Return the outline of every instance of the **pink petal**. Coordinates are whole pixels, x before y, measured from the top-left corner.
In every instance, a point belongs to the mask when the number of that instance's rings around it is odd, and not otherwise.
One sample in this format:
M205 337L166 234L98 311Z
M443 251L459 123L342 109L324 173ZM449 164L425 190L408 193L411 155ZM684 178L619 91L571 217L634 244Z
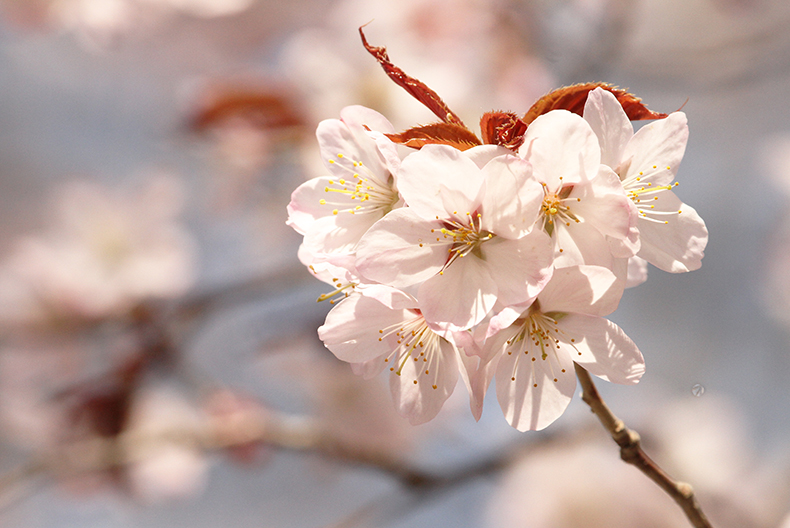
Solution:
M496 365L496 357L491 361L483 361L481 357L470 356L461 351L459 354L459 359L462 366L460 373L470 395L470 409L476 421L479 421L482 414L485 396L489 385L492 380Z
M454 345L443 339L433 352L425 354L427 361L407 359L402 367L400 375L394 374L390 376L390 386L394 401L399 413L407 418L412 425L422 424L432 419L437 415L444 403L453 392L459 376L458 352Z
M634 134L633 127L624 110L613 94L599 87L589 93L585 105L583 117L588 122L598 138L601 151L601 163L606 165L616 170L622 160L625 147Z
M672 191L662 191L654 202L655 206L654 212L668 212L669 214L654 217L660 222L640 219L639 226L642 244L638 255L657 267L667 272L676 273L694 270L700 268L708 238L708 232L704 222L692 207L683 203Z
M540 292L551 277L553 260L553 250L550 237L541 230L535 230L528 235L516 240L510 240L498 237L484 243L480 247L490 275L496 283L497 298L502 305L507 306L531 302Z
M531 175L531 166L524 160L511 156L501 156L490 161L484 168L485 178L482 201L482 228L488 231L507 238L519 238L531 231L537 219L543 198L543 188Z
M316 219L309 230L305 233L303 243L306 249L314 254L341 253L348 253L353 251L362 237L374 223L368 221L360 215L353 215L345 213Z
M410 315L407 310L393 310L375 300L356 293L341 301L328 314L325 323L318 330L319 337L327 348L340 360L352 363L363 363L391 352L394 346L391 340L386 339L387 329L403 321Z
M638 130L626 147L623 153L623 161L628 162L628 175L635 175L642 171L646 174L655 174L648 180L655 185L668 185L674 179L684 154L689 134L686 116L683 112L674 112L664 119L657 120L644 126Z
M372 131L383 133L395 133L396 131L392 124L381 114L369 108L359 105L352 105L346 107L341 110L340 115L341 120L351 128L360 129L366 128Z
M418 308L418 303L416 299L406 293L392 287L380 284L369 284L357 289L362 295L376 300L388 307L396 310L403 309Z
M359 363L352 363L350 364L352 372L356 375L361 376L363 379L368 380L373 379L389 366L389 363L383 361L380 356L373 359Z
M447 218L449 212L458 210L462 216L467 212L472 212L473 206L483 181L483 174L476 164L457 149L444 145L427 145L418 151L409 155L403 160L398 178L399 191L410 208L419 216L426 220L432 220L436 218Z
M479 145L462 152L464 155L471 160L481 169L494 158L499 156L513 154L510 150L504 147L496 145Z
M470 328L483 320L493 307L497 298L496 284L488 271L485 263L475 256L471 254L455 261L443 270L443 274L434 276L423 283L417 296L420 302L420 308L427 322L448 331L458 331Z
M330 177L320 177L311 179L297 187L292 194L290 203L287 207L288 215L287 225L289 225L299 233L303 235L308 231L316 219L322 217L331 216L336 206L321 204L321 200L327 198L328 193L324 190L329 184Z
M438 273L446 261L450 244L430 231L441 228L440 222L429 222L421 219L408 207L392 211L368 230L357 246L357 268L360 274L367 279L399 288L403 288L423 281Z
M569 267L583 264L600 266L612 269L614 260L605 236L592 225L585 222L580 223L573 223L569 226L562 224L555 224L554 232L555 248L555 267Z
M590 181L589 185L576 186L570 196L581 200L570 205L572 211L583 219L583 222L592 225L602 234L619 239L624 239L628 237L632 226L636 221L636 213L632 201L627 197L618 177L612 170L604 165L601 165L595 177Z
M552 278L540 294L538 298L542 312L580 313L598 316L605 315L613 312L617 307L624 290L624 282L616 277L612 271L604 267L596 266L580 265L566 268L555 269Z
M636 384L644 373L645 367L643 356L632 340L615 324L605 318L578 314L570 314L559 321L560 328L566 335L575 337L574 350L571 354L572 359L591 373L607 381L622 384Z
M628 259L627 264L627 278L625 287L629 288L637 286L645 282L648 276L647 261L641 257L633 256Z
M512 426L520 431L540 430L548 426L561 416L572 399L576 386L576 379L572 361L566 351L553 349L548 352L545 359L538 357L532 362L534 352L525 354L515 347L512 354L502 354L496 369L496 387L497 397L505 417Z
M375 177L380 183L386 183L391 176L385 159L379 151L376 140L370 136L364 128L335 119L328 119L319 123L316 133L322 158L327 168L336 178L349 178L363 169L357 165L360 161L370 177Z
M600 161L600 148L594 132L583 118L565 110L555 110L538 117L528 128L524 143L518 153L533 165L533 174L538 181L546 183L553 190L559 189L562 183L571 184L592 178L597 172Z

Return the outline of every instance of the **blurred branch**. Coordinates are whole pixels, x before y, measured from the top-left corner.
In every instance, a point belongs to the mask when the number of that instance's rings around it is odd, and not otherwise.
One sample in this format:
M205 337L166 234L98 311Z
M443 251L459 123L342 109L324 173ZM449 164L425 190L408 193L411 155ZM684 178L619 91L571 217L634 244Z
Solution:
M694 494L692 486L687 483L674 480L651 459L643 451L640 444L640 437L637 432L626 427L623 421L616 417L608 407L599 394L588 372L579 365L575 364L576 373L583 390L582 398L589 406L620 447L621 457L624 461L635 466L657 484L680 505L692 525L696 528L713 528L703 512Z
M432 489L445 489L498 471L507 465L517 448L501 451L492 457L444 475L433 474L410 466L400 458L382 450L349 446L326 431L313 418L258 411L252 411L233 418L232 422L215 423L210 420L198 427L138 431L130 430L113 437L94 436L66 444L38 456L34 455L24 464L0 477L0 497L27 483L32 477L47 474L57 477L74 477L88 473L122 468L157 455L157 448L176 445L208 451L214 451L259 445L307 453L311 452L353 466L368 467L390 475L407 488Z

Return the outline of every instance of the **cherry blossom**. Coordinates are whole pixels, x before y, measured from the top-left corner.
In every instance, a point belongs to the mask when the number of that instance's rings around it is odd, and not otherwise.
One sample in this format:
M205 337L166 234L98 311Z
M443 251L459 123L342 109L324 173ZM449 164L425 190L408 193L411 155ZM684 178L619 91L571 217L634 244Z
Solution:
M534 302L519 314L515 308L502 312L490 322L495 333L482 347L480 353L485 362L497 361L495 373L498 400L508 422L519 430L540 430L554 422L564 411L573 396L576 387L575 362L603 380L624 384L637 384L644 371L644 362L640 351L618 326L602 317L615 309L623 290L623 284L610 270L595 266L575 266L556 270L553 277Z
M675 273L694 270L700 267L708 237L704 222L693 208L683 203L671 190L678 182L672 183L685 150L688 137L687 119L683 112L674 112L667 117L644 126L636 133L621 105L611 93L597 87L589 94L584 111L584 119L589 122L599 139L601 150L601 162L612 168L618 175L627 194L638 210L638 231L641 244L638 255L662 270Z
M182 442L176 434L197 436L206 418L175 388L161 383L139 389L132 403L124 438L129 457L134 461L128 468L128 479L132 492L143 501L149 503L195 495L204 488L208 477L209 461L198 445Z
M401 205L395 178L400 160L394 144L384 136L382 132L395 132L391 124L377 112L360 106L350 106L341 111L341 119L329 119L320 123L317 132L321 155L331 175L309 180L295 190L288 208L288 224L305 237L302 257L312 261L330 255L343 255L353 252L359 240L372 225L393 209Z
M394 211L375 224L361 240L357 252L357 267L362 277L398 288L416 287L423 315L428 320L449 331L468 329L482 320L498 300L505 305L517 304L533 300L551 275L551 250L548 237L539 230L531 230L539 211L541 197L539 184L530 178L530 164L514 156L500 155L504 149L490 146L476 147L463 153L446 145L429 145L404 159L399 176L399 187L408 207Z
M36 2L24 2L25 6L14 6L12 1L11 9L22 11L21 15L40 20L57 28L72 32L76 35L82 44L92 50L103 50L122 38L134 34L145 34L147 30L160 26L174 15L181 14L207 19L236 15L250 8L255 0L40 0Z
M472 362L451 340L436 334L423 316L416 298L391 288L380 286L350 296L337 304L327 316L325 324L318 329L319 336L327 347L341 360L354 364L354 371L370 379L386 369L391 373L390 384L392 395L399 413L408 418L411 424L424 423L434 418L454 389L460 373L467 380L466 363Z
M173 298L184 294L193 284L196 274L196 255L195 242L178 219L182 208L183 190L179 181L169 176L159 176L148 180L142 188L127 196L87 182L74 182L65 187L58 200L53 226L42 235L22 237L0 268L0 297L3 301L0 319L27 323L55 318L99 318L123 312L142 300L153 298Z
M537 118L529 127L519 154L532 164L534 177L543 185L543 202L538 222L553 239L558 267L586 264L599 265L612 269L615 258L631 257L637 249L629 238L636 219L636 211L629 202L616 175L609 167L600 164L600 148L594 132L582 118L565 110L554 110Z

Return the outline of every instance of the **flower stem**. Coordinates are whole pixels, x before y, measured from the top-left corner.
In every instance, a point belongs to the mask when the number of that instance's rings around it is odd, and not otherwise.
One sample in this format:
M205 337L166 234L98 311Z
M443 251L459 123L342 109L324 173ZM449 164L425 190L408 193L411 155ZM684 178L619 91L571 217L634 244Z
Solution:
M695 528L713 528L698 503L691 485L687 483L674 480L651 459L644 452L641 447L639 434L625 426L624 422L615 416L600 396L588 372L581 366L575 364L576 374L583 389L582 399L591 409L619 446L622 460L635 466L652 480L677 502Z

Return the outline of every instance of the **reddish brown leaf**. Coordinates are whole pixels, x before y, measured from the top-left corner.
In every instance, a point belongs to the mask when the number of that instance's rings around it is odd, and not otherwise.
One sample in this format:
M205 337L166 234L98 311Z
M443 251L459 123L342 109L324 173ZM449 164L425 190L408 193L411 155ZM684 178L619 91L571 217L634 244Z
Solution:
M518 117L515 113L509 112L488 112L481 117L480 125L484 143L500 145L515 151L520 147L524 140L524 135L527 129L527 124Z
M452 123L436 123L434 124L414 127L399 134L386 134L393 141L417 149L427 144L441 144L448 145L463 151L481 144L481 142L476 135L464 126Z
M584 83L561 88L553 91L539 99L524 116L523 121L528 125L539 116L552 110L563 109L582 115L588 93L595 88L600 87L614 94L623 107L630 120L658 119L668 117L665 113L652 112L634 95L604 83Z
M390 61L385 47L376 47L369 45L364 34L362 25L359 30L363 45L368 52L377 60L387 74L395 83L403 88L410 94L423 104L445 123L451 123L466 128L463 122L442 100L437 93L420 81L408 75Z
M200 104L190 123L190 129L200 132L220 125L232 119L240 119L262 130L266 130L300 126L306 123L296 110L283 89L264 87L219 87L204 97L205 101Z

